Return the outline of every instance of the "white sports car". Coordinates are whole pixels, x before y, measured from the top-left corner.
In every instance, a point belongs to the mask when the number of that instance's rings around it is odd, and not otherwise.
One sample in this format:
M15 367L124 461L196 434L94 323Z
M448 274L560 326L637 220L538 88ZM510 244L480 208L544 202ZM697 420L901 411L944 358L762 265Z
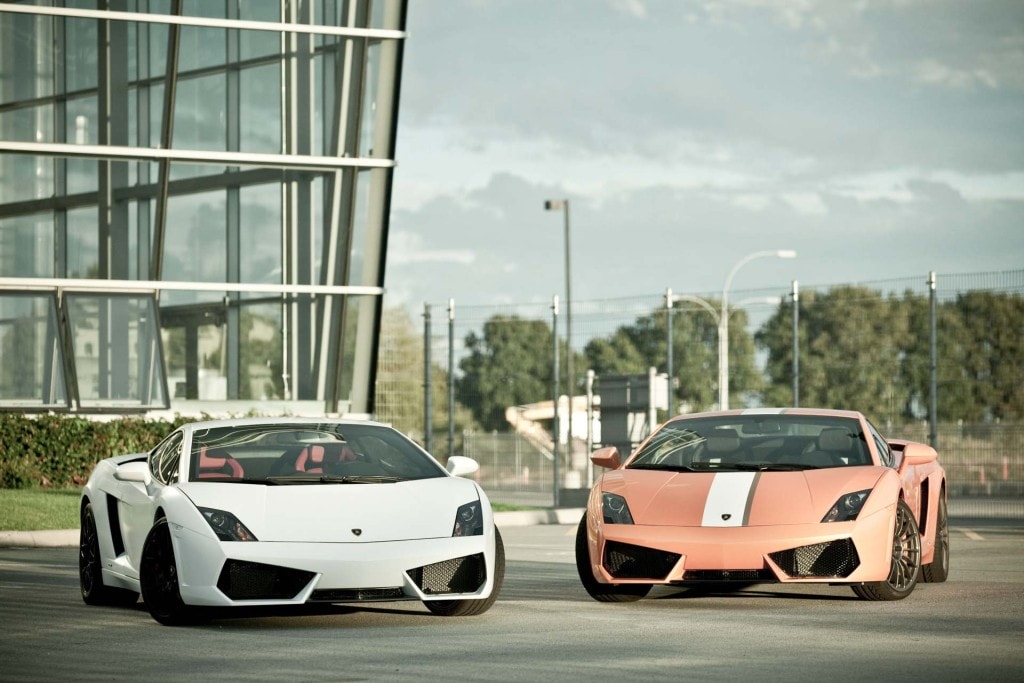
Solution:
M98 463L84 488L81 503L80 586L87 604L133 604L140 593L153 618L166 625L192 623L210 607L290 605L419 599L434 614L449 616L477 615L491 608L504 578L504 551L487 496L474 481L460 477L478 469L473 459L451 456L446 469L400 432L381 424L316 418L248 418L182 425L148 453L111 457Z

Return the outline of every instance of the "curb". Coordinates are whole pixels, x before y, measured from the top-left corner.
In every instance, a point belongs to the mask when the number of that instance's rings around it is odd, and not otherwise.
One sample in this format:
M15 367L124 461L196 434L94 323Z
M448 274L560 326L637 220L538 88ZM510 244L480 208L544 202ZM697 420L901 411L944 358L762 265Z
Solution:
M14 531L0 531L0 547L46 547L50 548L67 547L76 547L79 543L79 529L74 529L62 530Z
M0 547L41 547L50 548L77 547L79 543L79 529L74 529L60 530L18 531L0 531ZM499 512L494 513L495 524L499 527L528 526L548 524L577 524L581 518L585 508L563 508L561 509L551 509Z

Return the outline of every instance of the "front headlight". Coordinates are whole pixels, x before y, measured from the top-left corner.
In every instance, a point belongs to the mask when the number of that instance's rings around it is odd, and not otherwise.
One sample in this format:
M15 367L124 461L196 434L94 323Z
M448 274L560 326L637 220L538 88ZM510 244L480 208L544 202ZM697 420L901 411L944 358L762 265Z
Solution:
M603 520L605 523L622 524L634 524L634 522L625 498L619 495L610 493L603 493Z
M867 489L861 491L845 494L838 499L821 521L822 523L850 521L856 519L860 512L871 490Z
M454 537L483 535L483 517L480 502L475 501L461 506L457 509L452 535Z
M254 541L258 540L247 527L230 512L210 508L198 507L200 511L219 539L223 541Z

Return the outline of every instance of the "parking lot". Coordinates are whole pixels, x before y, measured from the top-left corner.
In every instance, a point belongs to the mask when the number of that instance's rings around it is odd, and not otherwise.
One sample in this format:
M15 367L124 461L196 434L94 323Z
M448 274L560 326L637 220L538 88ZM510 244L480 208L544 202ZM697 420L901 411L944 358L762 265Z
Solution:
M415 602L335 606L300 612L246 612L196 627L172 628L156 625L140 602L130 609L86 607L78 594L75 548L0 548L0 676L5 681L53 679L276 680L640 680L1022 680L1024 659L1024 524L955 520L951 530L952 574L947 584L921 584L907 600L891 603L861 602L848 587L761 585L727 594L660 588L641 602L621 605L594 603L579 586L572 553L573 525L509 526L502 529L509 557L505 585L497 605L483 616L460 619L436 618Z

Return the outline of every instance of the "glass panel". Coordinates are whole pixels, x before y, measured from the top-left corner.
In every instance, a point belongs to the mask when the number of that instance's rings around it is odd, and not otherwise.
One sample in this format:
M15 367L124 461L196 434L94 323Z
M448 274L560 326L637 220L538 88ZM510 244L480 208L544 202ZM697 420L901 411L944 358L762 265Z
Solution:
M76 278L94 278L99 276L99 232L97 226L97 210L93 208L72 210L67 213L67 277Z
M5 66L4 78L0 78L0 103L5 103L53 95L53 17L0 13L0 34L4 37L0 44L0 60ZM16 62L17 68L11 68Z
M56 300L52 294L37 294L0 292L0 357L4 358L0 366L0 407L68 408L69 404L65 378L62 348L58 334Z
M280 54L280 35L276 33L267 31L239 31L239 37L241 56L243 60L263 56ZM278 2L244 2L239 4L239 19L253 21L279 22L281 9Z
M373 174L371 170L360 170L357 175L355 205L355 211L353 212L350 260L348 278L345 284L352 285L376 285L376 282L366 282L364 265L367 255L366 247L369 230L370 215L373 208L370 202Z
M227 33L226 29L182 26L180 38L179 73L185 73L192 70L224 64L226 59L226 37ZM190 17L224 18L226 3L206 0L187 0L183 4L183 15Z
M65 299L77 377L77 384L80 403L83 408L99 408L110 407L167 408L168 404L164 390L163 366L155 315L155 298L151 295L139 295L68 293Z
M281 104L280 67L276 64L242 70L240 77L240 110L242 114L239 126L240 148L242 152L265 153L278 153L282 152L281 131Z
M54 159L26 154L0 154L0 203L14 202L51 197L54 193L53 187ZM0 130L0 137L4 136L2 130Z
M226 221L226 193L221 191L172 197L168 201L167 222L164 250L163 279L173 281L208 282L226 282L227 264ZM167 291L162 298L162 304L179 304L203 301L221 301L223 292L183 292Z
M0 277L55 277L54 248L54 233L53 214L48 212L31 216L23 216L0 221Z
M4 140L20 142L32 142L49 143L53 142L53 110L52 105L46 104L37 106L27 106L0 113L0 129Z
M240 357L239 398L251 400L281 400L284 394L282 352L282 316L280 304L245 305L240 312L240 322L241 334Z
M225 308L221 304L198 304L161 308L162 334L166 351L166 363L169 389L174 399L227 400ZM218 298L222 300L224 293L219 291Z
M97 88L97 21L92 19L64 18L64 44L65 88L66 92ZM95 9L95 3L92 4L88 9ZM82 6L86 3L76 3Z
M380 85L379 71L380 61L380 44L370 44L366 54L364 93L360 116L359 157L383 157L387 153L386 149L374 149L374 134L378 116L376 99L378 89Z
M187 149L211 151L226 151L226 76L222 73L199 78L182 79L178 82L175 104L174 136L173 145L175 149ZM188 173L190 166L176 165L172 171L172 178L186 177L210 173L210 167L206 166L202 173Z
M240 235L239 254L240 274L240 282L278 284L282 282L281 192L278 183L240 188Z
M68 100L66 107L66 142L74 144L97 145L99 140L97 127L98 117L96 96L89 96ZM72 159L66 159L67 193L72 194L97 191L98 187L97 161L92 159Z

